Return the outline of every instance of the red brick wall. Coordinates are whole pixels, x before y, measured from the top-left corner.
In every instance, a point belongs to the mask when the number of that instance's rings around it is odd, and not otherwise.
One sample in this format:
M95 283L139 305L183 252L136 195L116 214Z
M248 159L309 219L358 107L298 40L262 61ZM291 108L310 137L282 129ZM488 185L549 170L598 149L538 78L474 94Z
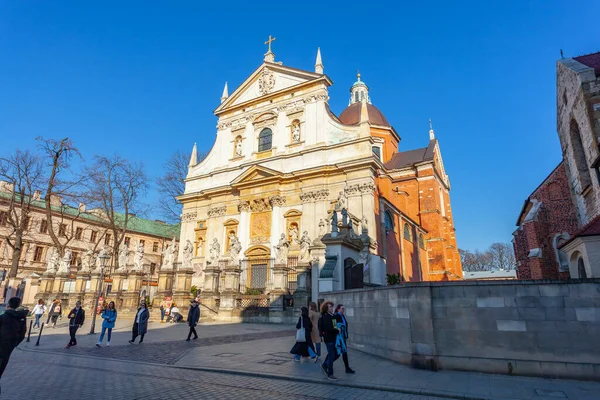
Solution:
M523 213L518 222L518 228L513 235L514 237L513 243L517 264L517 275L519 279L569 279L569 272L559 272L559 264L553 246L553 239L556 234L566 232L571 235L578 230L578 225L575 207L572 202L565 165L561 162L558 166L529 197L529 201L534 199L542 203L534 221L523 222L528 213ZM530 250L535 248L542 248L542 258L528 258Z

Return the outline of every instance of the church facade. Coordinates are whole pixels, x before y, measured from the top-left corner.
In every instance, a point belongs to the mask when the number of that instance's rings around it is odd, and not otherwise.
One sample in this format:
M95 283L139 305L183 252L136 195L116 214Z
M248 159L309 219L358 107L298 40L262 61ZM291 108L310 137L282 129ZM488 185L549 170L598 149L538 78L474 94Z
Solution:
M240 292L268 287L278 247L283 241L289 243L289 260L300 258L313 264L313 288L319 274L314 268L321 265L307 253L309 246L331 231L334 209L346 209L350 225L364 239L365 247L358 262L368 265L366 283L386 285L386 274L399 274L403 281L433 281L463 279L450 203L450 183L444 169L439 144L431 129L426 147L399 153L400 137L383 114L371 102L368 85L359 78L351 87L349 105L338 117L330 110L328 89L333 82L326 76L319 49L314 71L299 70L276 62L270 47L263 62L230 96L226 84L220 104L214 112L218 119L215 143L207 156L199 163L194 145L184 192L179 198L183 205L180 242L193 244L194 285L203 286L203 270L208 265L216 265L224 257L233 257L241 265Z

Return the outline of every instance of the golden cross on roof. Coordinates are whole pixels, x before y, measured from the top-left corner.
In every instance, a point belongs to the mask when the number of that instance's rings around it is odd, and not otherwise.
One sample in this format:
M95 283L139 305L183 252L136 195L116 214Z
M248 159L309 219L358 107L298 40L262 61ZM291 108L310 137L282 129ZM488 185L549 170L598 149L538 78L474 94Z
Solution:
M272 38L271 34L270 36L269 34L269 39L265 42L264 43L264 44L268 44L268 51L270 54L271 50L271 43L276 40L276 38Z

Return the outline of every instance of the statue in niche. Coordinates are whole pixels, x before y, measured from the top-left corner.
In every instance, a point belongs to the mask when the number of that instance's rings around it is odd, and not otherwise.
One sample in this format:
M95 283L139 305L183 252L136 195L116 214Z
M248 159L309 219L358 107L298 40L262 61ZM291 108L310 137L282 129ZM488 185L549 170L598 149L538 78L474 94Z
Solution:
M299 244L299 233L298 228L296 224L291 224L289 228L289 233L291 241L291 244Z
M235 156L237 157L241 157L243 153L242 143L242 139L240 138L238 138L235 143Z
M335 209L338 210L347 209L347 197L344 192L345 191L340 191L339 193L338 200L335 206Z
M281 234L279 242L275 247L276 257L276 264L287 264L288 255L289 251L290 243L285 234Z
M210 255L209 264L211 264L215 263L218 259L220 255L220 245L217 238L215 238L210 248Z
M46 272L51 273L55 273L58 265L60 256L58 250L54 247L48 252L47 259L47 267Z
M197 251L197 256L199 257L203 257L203 248L204 242L203 238L199 238L198 240Z
M229 256L231 258L232 262L235 266L239 264L239 259L242 247L241 243L236 235L231 235L230 239L230 243Z
M295 121L292 126L292 139L294 143L296 143L300 142L300 125L298 121Z
M310 254L309 250L311 243L311 241L306 230L305 232L304 230L302 238L300 240L300 253L299 257L301 262L310 262Z
M94 250L87 250L84 255L82 261L82 265L81 272L88 272L92 269L91 268L95 263L95 255L93 251Z
M66 249L63 257L60 263L60 266L58 272L61 273L69 273L70 271L70 266L72 259L72 253L70 249Z
M134 266L133 271L143 271L143 260L145 252L144 245L138 239L138 244L137 244L134 256Z

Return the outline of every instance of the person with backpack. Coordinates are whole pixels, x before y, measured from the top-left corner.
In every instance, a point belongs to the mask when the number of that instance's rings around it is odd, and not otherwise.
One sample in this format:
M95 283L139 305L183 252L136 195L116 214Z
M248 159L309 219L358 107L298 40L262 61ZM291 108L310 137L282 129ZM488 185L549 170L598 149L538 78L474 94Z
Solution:
M100 337L98 342L96 345L97 347L101 347L105 333L108 329L108 335L106 347L110 345L112 330L114 328L117 317L117 312L114 301L109 301L107 308L103 309L101 316L103 320L102 325L102 329Z
M337 325L340 331L337 341L338 352L342 354L342 358L345 366L345 372L350 374L354 374L355 372L349 365L348 357L347 352L347 347L346 343L348 338L348 323L344 315L345 309L342 304L338 304L335 309L334 317L337 323Z
M26 309L17 310L21 304L21 299L18 297L14 297L9 299L6 310L0 317L0 378L1 378L13 351L23 340L25 338L26 330L26 318L30 310Z
M85 312L81 306L81 302L77 301L75 306L68 315L69 321L69 328L70 340L66 347L68 349L73 346L77 345L77 341L75 336L78 329L83 325L85 318Z
M322 304L321 309L321 316L318 323L319 331L327 350L327 356L323 364L320 365L323 372L329 380L336 381L337 379L334 374L333 365L339 356L336 349L336 342L339 331L336 327L337 323L334 317L334 306L332 302L328 301Z
M35 317L35 323L33 324L33 328L40 328L40 320L42 316L46 310L46 307L44 301L45 300L39 299L38 302L34 308L32 312L32 313Z

